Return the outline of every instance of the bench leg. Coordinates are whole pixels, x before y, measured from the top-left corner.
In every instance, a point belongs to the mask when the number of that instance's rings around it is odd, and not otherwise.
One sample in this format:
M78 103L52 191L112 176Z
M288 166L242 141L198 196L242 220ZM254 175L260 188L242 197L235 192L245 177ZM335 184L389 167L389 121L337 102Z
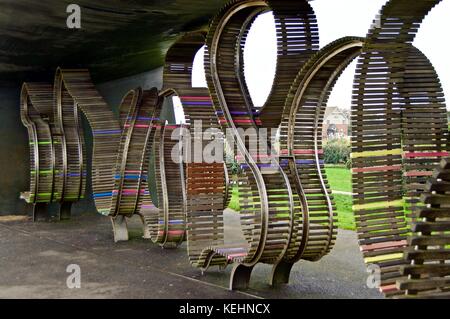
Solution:
M233 268L231 274L229 286L230 291L231 290L243 290L248 288L249 287L250 279L253 268L253 265L252 267L248 267L241 264L236 264Z
M144 216L145 215L139 214L139 216L141 220L143 227L143 238L145 239L149 239L151 238L149 226Z
M114 218L111 218L113 228L114 240L116 243L120 241L128 241L129 237L128 238L128 233L126 217L120 215Z
M32 212L33 218L33 222L48 222L50 219L50 215L47 203L36 203L34 204L33 205Z
M271 275L270 280L270 284L271 286L275 286L281 284L288 284L289 282L290 275L293 265L292 263L289 263L282 261L281 261L273 266Z
M70 220L71 218L71 214L72 202L63 202L62 204L61 202L59 213L59 219L60 221L65 220Z

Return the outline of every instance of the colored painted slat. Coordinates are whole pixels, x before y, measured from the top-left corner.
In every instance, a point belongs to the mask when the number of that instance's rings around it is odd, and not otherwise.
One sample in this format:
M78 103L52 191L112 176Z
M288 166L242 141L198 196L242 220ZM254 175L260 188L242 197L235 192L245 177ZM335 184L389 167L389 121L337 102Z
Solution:
M403 154L403 150L401 149L394 149L392 150L385 150L373 151L359 152L355 152L351 154L351 158L358 158L373 157L382 156L397 155L401 155Z

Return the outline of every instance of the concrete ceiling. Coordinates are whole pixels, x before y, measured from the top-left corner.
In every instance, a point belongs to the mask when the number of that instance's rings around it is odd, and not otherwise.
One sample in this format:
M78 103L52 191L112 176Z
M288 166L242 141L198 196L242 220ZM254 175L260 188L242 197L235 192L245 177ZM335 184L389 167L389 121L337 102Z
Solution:
M101 82L147 71L162 65L165 51L181 32L194 30L206 27L209 20L228 0L104 0L100 1L82 0L0 0L0 84L4 85L26 81L49 79L57 66L72 67L87 67L91 69L95 81ZM71 2L81 6L81 29L68 29L66 25L67 14L66 9Z

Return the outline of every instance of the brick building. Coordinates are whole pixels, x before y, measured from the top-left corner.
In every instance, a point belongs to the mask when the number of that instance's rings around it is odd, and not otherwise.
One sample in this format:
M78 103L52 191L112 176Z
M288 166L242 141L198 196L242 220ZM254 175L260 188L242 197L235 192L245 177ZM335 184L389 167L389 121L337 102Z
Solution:
M322 135L324 140L331 138L345 138L349 137L350 119L350 110L339 108L340 107L328 106L325 112L324 118Z

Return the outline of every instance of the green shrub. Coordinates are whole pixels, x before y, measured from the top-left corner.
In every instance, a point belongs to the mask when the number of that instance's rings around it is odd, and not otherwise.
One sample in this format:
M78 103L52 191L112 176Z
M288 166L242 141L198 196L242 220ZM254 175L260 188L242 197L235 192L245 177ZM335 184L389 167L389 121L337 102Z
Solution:
M324 159L326 164L348 164L349 160L350 160L351 148L350 142L346 139L330 139L324 143Z
M230 164L231 168L231 173L234 175L240 174L242 171L242 170L238 162L236 161L234 161Z

